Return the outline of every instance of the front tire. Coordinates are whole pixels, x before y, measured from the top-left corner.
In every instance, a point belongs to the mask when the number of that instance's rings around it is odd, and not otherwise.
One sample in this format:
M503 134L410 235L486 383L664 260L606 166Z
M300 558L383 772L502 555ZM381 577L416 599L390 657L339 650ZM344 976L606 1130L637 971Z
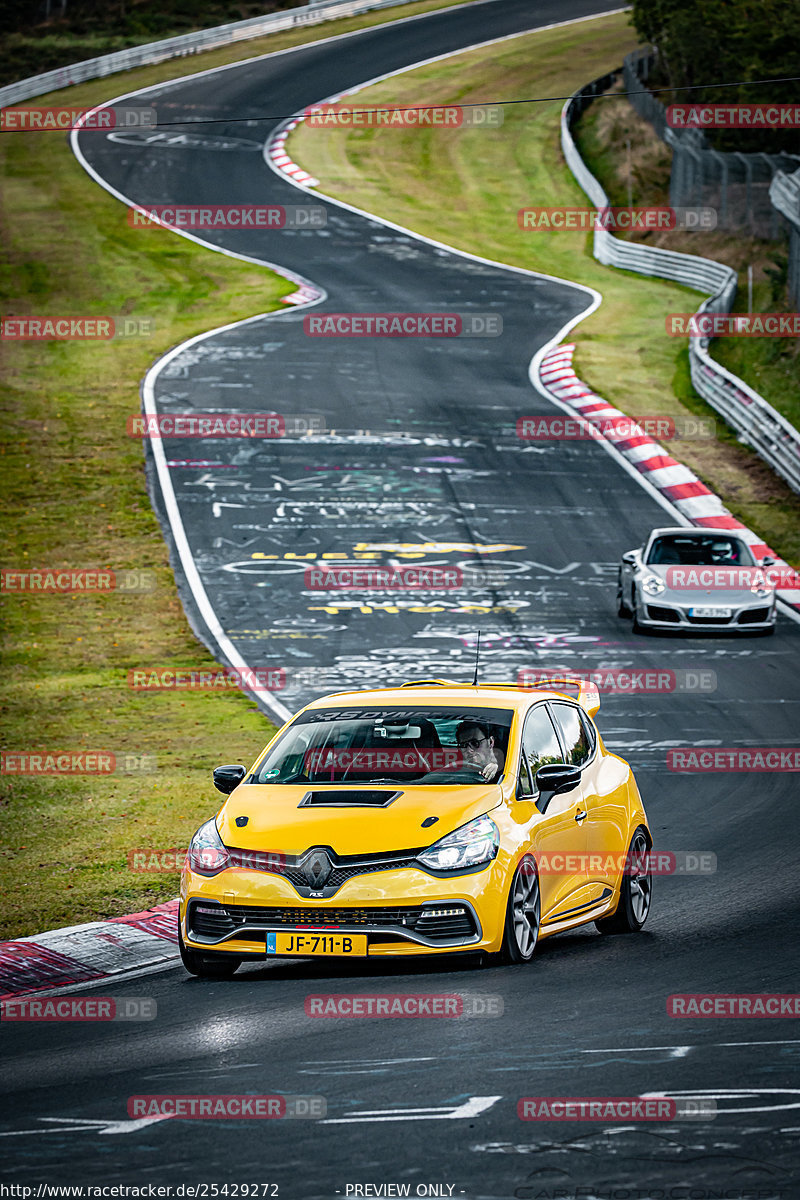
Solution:
M506 964L521 964L531 961L538 941L540 925L540 897L538 877L535 861L531 858L524 858L515 871L510 888L506 912L501 958Z
M205 956L187 948L184 943L179 924L178 935L178 942L181 959L185 968L190 974L202 978L212 978L219 979L230 978L241 964L242 960L234 957L228 958Z
M637 932L642 929L650 909L652 897L652 869L649 856L649 840L644 827L638 826L633 835L626 860L617 909L614 913L595 922L596 929L603 934L619 934Z

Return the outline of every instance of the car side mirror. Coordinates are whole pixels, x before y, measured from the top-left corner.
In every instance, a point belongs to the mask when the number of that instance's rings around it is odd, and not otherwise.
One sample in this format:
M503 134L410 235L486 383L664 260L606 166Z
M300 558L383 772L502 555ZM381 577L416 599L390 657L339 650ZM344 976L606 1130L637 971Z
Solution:
M637 551L630 551L622 555L622 561L629 564L633 565L636 561L637 557Z
M243 765L222 765L213 770L213 781L215 788L224 794L231 794L242 781L247 773L246 769Z
M766 556L761 559L761 564L764 566L769 566L774 565L776 561L772 556Z
M580 783L581 777L580 768L567 764L555 763L541 766L535 773L535 781L539 791L539 807L542 812L554 795L570 791Z

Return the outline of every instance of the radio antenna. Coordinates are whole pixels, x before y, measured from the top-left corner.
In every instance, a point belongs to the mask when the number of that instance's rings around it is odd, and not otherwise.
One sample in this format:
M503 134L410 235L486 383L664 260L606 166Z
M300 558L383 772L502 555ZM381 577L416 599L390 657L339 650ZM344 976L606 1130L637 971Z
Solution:
M473 686L478 686L479 664L480 643L481 631L478 630L477 639L476 652L475 669L474 673Z

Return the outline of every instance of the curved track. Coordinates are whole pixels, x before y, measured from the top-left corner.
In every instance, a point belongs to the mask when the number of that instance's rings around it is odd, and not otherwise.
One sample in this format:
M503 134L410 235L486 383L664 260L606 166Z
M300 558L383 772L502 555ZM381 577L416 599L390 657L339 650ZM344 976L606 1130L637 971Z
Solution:
M470 311L502 314L503 338L452 342L316 340L305 337L299 310L238 324L178 349L151 377L154 408L318 413L334 433L313 442L217 443L201 452L219 465L205 469L166 465L199 457L196 443L168 443L164 461L149 460L155 503L175 546L174 562L188 612L201 636L230 662L291 668L287 707L323 689L302 668L331 667L337 687L432 674L467 678L475 628L486 631L486 677L512 677L523 666L655 665L713 670L714 693L604 698L599 727L636 770L659 846L716 853L719 871L705 878L659 879L647 932L633 939L604 939L589 930L543 943L532 967L471 971L453 964L342 969L296 963L247 968L231 983L200 983L174 971L126 983L113 994L156 996L160 1014L153 1024L19 1031L0 1086L16 1110L6 1130L18 1152L8 1181L133 1182L278 1181L283 1199L345 1196L347 1184L444 1184L470 1198L593 1195L649 1196L655 1187L727 1188L793 1195L798 1125L793 1084L798 1041L791 1020L677 1021L665 1016L671 992L788 992L792 988L796 906L791 845L795 790L789 775L669 775L664 760L669 745L786 746L796 737L798 628L784 619L771 640L633 640L613 612L614 561L667 514L594 442L522 448L513 431L518 415L552 411L527 383L530 358L594 300L585 290L455 254L333 205L323 233L221 234L210 240L230 251L284 266L326 293L315 311ZM171 121L218 117L215 135L264 142L274 125L259 114L283 114L421 58L603 7L494 0L164 85L146 96ZM79 147L91 169L121 195L142 204L175 201L298 203L300 194L269 171L258 153L123 144L82 132ZM332 602L305 590L295 555L346 554L335 561L390 562L403 545L428 546L416 563L499 567L501 575L449 595ZM118 1141L96 1124L63 1129L50 1119L122 1121L132 1093L313 1092L327 1097L329 1122L165 1122L129 1129ZM725 1097L716 1122L624 1126L522 1123L515 1114L520 1097L737 1091ZM496 994L504 999L503 1017L457 1021L315 1021L304 1016L304 996L328 991ZM464 546L505 546L481 557Z

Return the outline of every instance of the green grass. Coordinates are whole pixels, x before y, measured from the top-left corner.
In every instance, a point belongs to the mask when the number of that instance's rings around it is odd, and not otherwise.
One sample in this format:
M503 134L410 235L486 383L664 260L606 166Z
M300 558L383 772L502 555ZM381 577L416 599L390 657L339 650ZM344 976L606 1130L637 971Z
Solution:
M299 126L289 139L292 156L321 181L318 189L433 238L486 257L591 285L604 295L600 309L574 330L576 371L594 390L635 418L655 414L679 418L689 411L716 416L686 385L677 396L674 381L686 378L686 344L665 334L666 314L695 310L702 296L687 288L604 267L593 259L589 234L520 231L516 212L526 205L583 205L588 203L562 159L559 135L560 101L506 107L503 129L336 129ZM637 41L624 13L520 37L494 48L490 54L478 49L396 77L357 94L362 107L410 106L451 102L476 103L515 98L566 95L618 64ZM678 456L721 496L739 518L759 531L773 548L794 565L800 562L800 499L720 423L717 440L681 441ZM600 102L628 106L623 99Z

